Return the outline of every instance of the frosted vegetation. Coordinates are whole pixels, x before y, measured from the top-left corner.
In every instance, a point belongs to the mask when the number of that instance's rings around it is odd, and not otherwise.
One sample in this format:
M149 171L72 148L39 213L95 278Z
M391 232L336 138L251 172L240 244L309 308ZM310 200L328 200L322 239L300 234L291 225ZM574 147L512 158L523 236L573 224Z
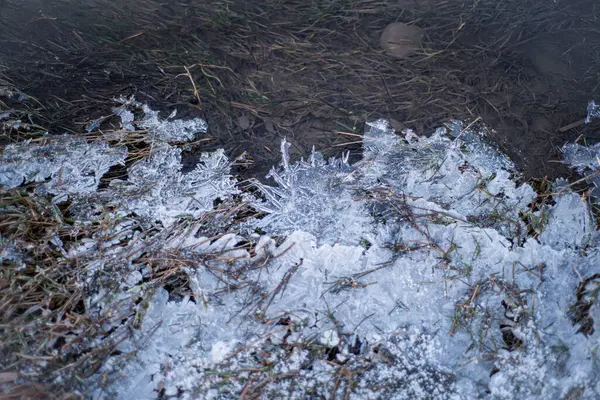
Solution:
M102 177L112 165L124 164L127 154L126 148L110 148L107 143L99 142L89 143L85 140L65 135L52 138L41 143L34 144L29 142L6 146L2 155L0 167L0 185L6 188L15 188L24 183L42 182L36 188L36 192L41 195L52 194L57 196L57 201L66 200L69 195L83 195L95 193Z
M593 195L596 197L595 202L600 205L598 199L600 196L600 142L590 146L584 146L573 143L568 143L563 146L564 159L568 164L577 169L578 172L587 177L587 180L593 188ZM600 118L600 105L596 105L594 101L591 101L588 106L588 111L586 123L590 123L592 119Z
M125 176L99 187L100 178L113 166L123 165L128 157L126 147L111 147L100 139L92 141L62 136L5 148L0 167L0 184L9 188L36 181L38 195L52 194L56 202L71 200L74 233L101 219L106 228L66 248L57 237L56 245L66 259L74 259L86 278L87 311L105 320L104 334L92 339L91 346L114 342L116 351L85 385L94 398L145 399L172 396L189 399L272 398L459 399L463 398L594 399L600 397L599 344L600 239L590 201L557 182L551 195L538 195L530 185L521 183L511 162L486 141L485 128L453 122L425 138L408 131L396 134L383 119L370 124L364 135L364 159L351 165L346 158L327 160L315 152L293 163L282 141L282 164L270 171L271 184L256 182L242 190L230 173L231 163L221 151L203 155L195 170L181 173L181 150L173 143L193 140L207 128L203 121L160 120L158 114L130 99L114 110L126 130L140 132L152 146L148 156L127 165ZM582 171L597 171L598 147L565 146L566 161ZM156 270L179 275L185 290L164 287L149 278ZM1 257L18 258L18 246L7 242Z

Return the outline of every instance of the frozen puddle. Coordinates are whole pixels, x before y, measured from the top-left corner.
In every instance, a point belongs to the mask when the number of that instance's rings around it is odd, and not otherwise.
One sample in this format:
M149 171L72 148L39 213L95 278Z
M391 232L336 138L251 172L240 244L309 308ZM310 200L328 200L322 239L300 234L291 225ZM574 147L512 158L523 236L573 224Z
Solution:
M98 189L101 174L126 160L127 148L57 137L38 147L28 144L7 148L0 164L0 184L11 188L25 182L41 182L40 195L53 195L57 203L69 198L76 223L83 227L100 217L113 222L102 237L90 237L76 246L56 244L66 256L85 260L90 313L107 316L106 333L97 343L115 342L115 353L87 384L94 398L147 399L174 397L188 399L272 398L441 399L482 398L505 399L594 399L600 397L599 344L600 239L588 200L556 184L551 198L540 198L528 184L517 184L513 164L485 141L484 133L455 122L427 138L395 133L384 120L371 123L364 136L364 159L351 166L345 159L325 160L317 153L292 164L283 141L281 166L272 170L273 187L256 182L251 190L239 188L222 151L204 155L195 170L181 174L181 151L167 141L174 135L180 140L192 140L191 130L176 136L177 123L161 121L149 112L145 125L153 153L128 167L127 177ZM176 295L149 279L158 267L179 272L189 290ZM82 168L80 182L59 180L63 165ZM51 149L57 156L41 160L34 156ZM120 109L125 126L133 116ZM180 126L203 126L200 122Z

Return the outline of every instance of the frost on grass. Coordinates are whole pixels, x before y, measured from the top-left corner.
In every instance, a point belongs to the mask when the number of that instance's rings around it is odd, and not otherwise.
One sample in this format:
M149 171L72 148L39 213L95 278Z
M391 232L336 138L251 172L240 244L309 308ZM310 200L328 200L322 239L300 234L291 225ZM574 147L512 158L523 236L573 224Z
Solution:
M599 238L588 204L575 194L556 195L556 204L541 210L529 209L535 194L531 186L515 184L512 163L486 143L481 132L463 127L440 130L430 138L396 135L384 121L376 121L365 135L365 159L352 166L341 160L324 161L315 153L307 160L290 163L285 141L282 146L283 166L270 172L277 186L257 184L262 196L252 204L266 216L246 222L243 227L259 227L266 235L225 235L214 242L199 235L196 229L186 228L163 245L183 252L194 302L167 300L164 294L152 298L150 316L143 331L160 324L190 326L191 322L169 322L182 312L198 327L181 336L182 340L166 349L161 345L163 335L147 336L147 340L133 339L123 345L138 349L136 358L107 369L115 379L106 390L120 394L129 392L221 399L243 396L266 398L348 397L361 398L563 398L579 393L585 398L597 398L595 350L600 343L590 327L600 321L594 291L599 258ZM530 235L523 214L545 220L534 236ZM215 252L223 254L207 262L205 256ZM238 247L250 240L252 251ZM282 242L269 236L286 236Z
M205 121L200 118L196 118L187 120L173 119L176 115L176 110L166 119L161 119L158 112L151 109L148 105L137 102L133 96L127 99L122 97L118 100L122 105L113 109L113 113L121 119L121 123L124 129L132 131L138 129L142 129L147 131L148 139L169 142L186 142L195 140L198 134L207 132L208 127ZM141 110L143 114L142 118L136 121L134 113L137 110ZM97 127L97 123L92 122L88 129Z
M87 312L105 321L98 343L112 343L116 346L107 363L85 384L94 398L275 398L392 398L397 399L460 398L598 398L597 350L600 346L598 297L600 238L587 200L565 190L553 196L555 204L531 208L536 194L530 186L516 183L513 164L489 144L481 127L453 123L425 139L409 131L397 135L384 120L372 122L364 137L364 159L353 165L338 159L325 161L317 152L292 164L284 141L282 167L271 171L273 186L257 183L258 194L234 197L238 190L229 174L230 163L221 152L205 154L195 170L181 174L180 150L156 139L148 156L127 168L127 179L115 180L83 202L79 196L70 207L76 218L71 235L84 238L63 247L58 236L53 243L64 258L85 266ZM213 201L218 198L230 201L231 213L248 205L233 203L245 198L260 216L247 212L215 234ZM98 219L102 222L93 234L83 235ZM176 291L174 280L183 286L183 294ZM10 243L5 254L14 254ZM529 221L541 221L534 228Z
M429 138L420 138L408 131L404 139L397 137L384 119L371 124L364 137L364 160L352 167L339 160L331 160L326 164L314 151L308 163L303 160L290 165L286 144L282 144L283 166L281 170L273 169L269 175L275 179L276 187L257 184L266 201L256 203L256 207L268 215L255 225L271 233L287 233L299 229L315 234L319 241L331 242L358 243L370 232L361 232L371 214L385 212L366 209L364 202L355 200L372 187L387 188L396 193L399 188L409 203L419 202L426 212L429 206L438 211L448 210L456 218L487 227L497 227L507 237L520 240L525 234L519 215L536 196L529 185L516 185L512 178L513 164L504 156L499 154L484 141L481 133L470 129L462 129L455 139L442 128ZM459 124L455 123L452 129L456 130Z
M147 105L143 105L143 110L145 114L144 118L139 125L144 129L147 129L151 137L164 141L180 142L191 141L197 138L198 133L205 133L207 130L207 123L202 119L198 118L186 120L161 120L158 116L158 112L150 109ZM176 113L172 113L170 118L174 117Z
M584 146L574 143L568 143L563 146L563 156L566 163L575 169L581 174L586 177L591 184L593 189L592 193L596 196L600 196L600 142L590 146Z
M596 221L594 219L589 205L579 195L572 193L568 193L559 197L555 206L549 213L547 217L546 226L538 238L541 243L549 245L556 249L571 248L579 248L583 249L589 245L594 246L594 241L597 237L595 226Z
M11 240L4 237L0 235L0 263L6 260L11 261L18 263L22 263L22 256L20 252L16 243Z
M208 399L224 399L237 398L242 391L248 395L271 399L278 398L294 399L343 397L359 398L414 399L425 398L452 399L454 391L454 376L434 363L436 341L431 336L417 332L411 332L382 343L375 344L359 354L360 342L355 346L342 346L334 352L319 343L311 343L310 338L290 337L295 341L307 339L306 343L284 346L274 340L269 339L253 343L252 347L236 352L230 352L225 362L204 365L198 361L188 364L189 368L201 371L194 382L186 382L183 376L172 375L172 379L187 383L192 391ZM216 368L226 367L234 379L223 379Z
M64 200L70 195L89 195L96 191L103 175L114 165L123 165L127 156L127 150L123 147L114 148L103 142L91 142L72 136L49 136L39 143L26 142L21 144L14 144L6 146L0 160L0 185L6 188L15 188L24 183L42 183L36 187L36 192L41 195L50 194L56 195L57 200Z
M153 381L152 376L160 376L162 368L169 363L170 359L178 355L198 335L197 331L202 322L201 318L197 311L197 307L188 297L176 302L168 302L168 292L163 289L159 289L153 295L153 299L145 314L143 323L139 330L135 331L134 336L117 347L118 351L125 354L134 351L139 354L135 363L129 364L125 370L132 379L127 381L126 385L116 385L102 395L114 395L124 399L149 399L157 397L158 380ZM110 360L106 367L119 366L119 357ZM153 337L162 339L157 341Z
M264 199L253 203L256 209L266 214L265 217L255 222L255 227L266 230L272 234L288 234L297 230L301 230L312 233L321 240L330 241L357 242L357 236L362 229L362 225L367 222L367 215L361 208L360 202L353 201L352 189L345 181L351 176L353 169L345 159L333 159L325 161L321 155L313 150L308 160L303 159L292 164L288 154L289 143L284 140L281 145L282 161L282 169L273 168L266 177L273 179L277 186L270 186L255 182Z
M588 182L592 184L592 193L596 198L600 197L600 142L589 146L585 146L575 143L566 143L563 147L563 157L566 163L586 177ZM600 106L593 101L588 104L588 111L585 123L589 123L593 119L600 118ZM600 201L596 200L599 205Z
M133 213L143 218L159 221L168 226L179 218L195 218L212 209L214 200L218 199L225 200L237 192L234 179L229 174L231 164L222 150L203 154L195 169L185 174L181 173L181 150L167 143L193 140L198 132L206 132L206 124L202 119L165 121L160 120L156 112L132 99L122 99L123 106L113 110L121 119L125 129L146 129L148 137L152 142L148 157L132 164L127 170L127 180L113 179L108 189L102 189L100 195L118 209L120 215ZM54 194L56 203L67 200L68 196L77 195L83 198L88 197L91 203L81 202L74 204L74 208L79 209L94 207L103 208L93 199L101 179L113 165L125 165L128 153L126 147L112 147L107 143L99 140L91 141L73 136L47 136L40 144L29 142L6 146L0 160L0 187L14 188L26 183L40 183L35 187L38 195ZM134 114L129 108L142 108L144 115L143 119L136 121Z
M132 212L143 218L160 221L166 226L170 225L178 218L198 218L204 213L212 209L214 200L218 199L225 200L237 192L234 179L229 175L230 167L230 162L221 150L211 153L204 153L194 170L187 173L181 173L181 150L165 143L154 147L149 157L133 164L128 170L128 177L127 181L113 180L110 185L109 193L115 203L119 205L119 209L124 212Z
M152 144L149 156L132 164L127 171L127 180L113 180L104 195L113 205L117 205L120 213L132 213L146 220L162 222L163 226L168 226L182 218L197 218L212 209L214 201L218 199L225 201L238 192L235 179L230 174L231 163L224 154L223 150L202 154L198 163L191 172L181 173L181 150L168 142L184 142L194 140L197 134L206 132L206 123L201 119L168 121L159 119L158 113L144 104L138 103L133 97L129 99L120 99L123 105L113 110L121 119L124 129L133 129L138 128L147 130L147 138ZM135 121L134 113L129 109L142 109L144 118Z

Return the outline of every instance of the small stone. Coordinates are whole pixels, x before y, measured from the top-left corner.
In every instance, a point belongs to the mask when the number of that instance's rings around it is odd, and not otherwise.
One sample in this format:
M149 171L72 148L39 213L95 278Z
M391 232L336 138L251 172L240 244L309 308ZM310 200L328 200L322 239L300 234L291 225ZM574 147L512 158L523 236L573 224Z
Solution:
M251 123L249 118L247 115L243 115L239 117L238 116L237 122L238 126L242 129L245 130L249 128Z
M380 39L380 46L391 56L395 58L402 59L408 58L413 52L420 49L420 40L424 33L424 31L418 27L400 22L396 22L388 25L383 32Z

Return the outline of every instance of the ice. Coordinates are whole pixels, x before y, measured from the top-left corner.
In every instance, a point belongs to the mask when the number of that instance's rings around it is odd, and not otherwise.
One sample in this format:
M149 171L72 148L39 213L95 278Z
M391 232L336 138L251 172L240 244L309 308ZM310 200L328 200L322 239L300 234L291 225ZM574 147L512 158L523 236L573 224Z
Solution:
M12 87L4 86L0 86L0 96L3 96L8 98L22 102L24 102L30 99L29 96L28 96L16 89Z
M114 114L120 118L123 129L129 131L133 131L136 129L133 123L135 118L133 112L132 112L124 107L117 107L112 110Z
M518 176L510 160L488 143L483 127L453 122L426 138L410 132L396 134L383 119L370 124L364 135L364 159L351 166L346 158L325 160L314 150L307 159L290 160L287 141L282 141L282 165L270 171L271 184L253 182L257 192L244 193L230 174L231 163L222 151L203 154L194 171L182 173L181 150L161 139L193 140L192 130L176 123L165 125L156 114L146 113L166 130L155 129L147 156L127 167L127 177L98 190L94 180L69 205L74 220L71 233L78 238L98 219L103 227L67 246L57 237L50 240L61 256L85 266L87 311L106 320L101 342L118 344L118 351L85 384L95 399L156 398L174 396L184 399L275 398L378 398L403 399L534 398L596 398L600 396L597 363L600 311L596 298L600 284L600 239L590 199L563 188L552 193L553 204L531 208L537 195L530 185L516 183ZM18 172L55 159L56 164L89 168L75 157L60 159L64 147L30 144L10 149L0 165L18 176L2 178L16 187L26 180L49 186L55 176ZM80 141L76 157L101 158L105 169L125 155L103 143ZM149 278L155 272L178 275L183 292L160 287L162 281ZM2 258L19 257L15 242L2 239ZM134 121L124 112L124 121L139 130L145 119ZM587 168L592 156L570 160ZM229 211L214 208L217 198L226 203ZM41 145L53 157L42 159ZM566 157L589 150L565 151Z
M134 213L140 217L155 221L160 221L166 226L181 218L195 218L212 209L215 199L225 200L237 192L235 179L229 175L230 163L222 150L202 155L195 169L185 174L181 173L181 150L164 141L191 141L197 132L207 131L204 120L178 121L160 121L156 112L130 98L125 105L114 110L122 119L125 129L133 129L134 115L127 107L139 106L145 110L145 119L136 122L137 126L147 129L152 143L148 157L131 165L127 170L127 180L112 180L109 188L100 191L100 195L119 208L121 214ZM94 212L89 207L102 209L92 195L96 193L101 179L112 166L125 165L128 153L126 147L111 147L108 143L98 140L90 141L74 136L46 136L39 142L25 142L21 144L6 146L0 160L0 185L6 188L14 188L26 183L39 183L35 190L39 195L52 194L55 202L65 201L71 196L78 196L86 199L73 205L74 209L88 208L86 212Z
M166 143L162 143L154 147L149 157L134 164L128 169L128 177L127 181L113 180L110 185L110 193L114 203L119 205L120 209L125 212L132 212L141 217L155 221L161 221L164 226L169 226L180 218L197 218L213 208L213 202L217 199L225 200L237 192L235 180L229 175L230 163L222 150L203 154L195 169L187 173L181 173L181 150Z
M585 199L578 195L573 193L569 193L559 197L556 204L547 217L546 225L539 237L540 242L551 246L556 249L576 248L584 248L588 245L594 245L593 240L595 230L595 222L588 203Z
M144 117L140 123L141 127L148 130L149 135L154 138L162 141L177 142L183 142L192 141L197 138L198 133L207 133L207 124L203 119L199 118L184 120L179 119L171 121L159 119L158 112L152 110L147 105L143 105Z
M201 320L196 310L196 305L186 298L177 303L168 301L168 294L166 290L160 288L154 295L149 307L144 317L142 325L133 338L119 346L118 350L125 353L136 351L139 355L134 363L127 363L123 371L127 374L120 378L115 377L110 390L101 395L109 395L113 392L118 394L119 398L130 399L148 399L155 398L160 384L159 376L161 368L174 356L180 352L197 336L197 327L201 325ZM120 360L113 360L114 364Z
M337 332L334 330L326 330L323 334L321 338L321 343L326 346L329 347L337 347L340 342Z
M586 123L590 123L592 118L595 118L600 117L600 105L595 104L595 103L594 99L588 104L587 111L587 116L585 122Z
M587 340L574 327L569 312L576 300L574 292L581 278L597 271L598 243L593 217L585 200L570 192L556 195L539 237L529 237L519 213L528 211L536 192L527 185L515 185L511 162L462 129L454 138L442 130L430 138L397 136L383 121L376 121L365 135L365 159L352 167L342 160L323 161L314 151L309 159L290 163L285 140L282 145L283 167L270 173L278 186L257 184L264 198L252 202L266 217L246 223L268 233L256 239L255 256L234 248L244 237L227 234L212 245L192 229L172 238L168 245L188 249L198 254L221 250L234 251L235 267L244 270L244 280L250 287L216 297L212 296L223 284L204 267L186 268L196 298L202 300L191 316L204 318L198 334L203 339L169 359L169 369L160 378L166 393L184 393L182 398L230 398L245 390L245 382L264 382L262 393L266 399L288 390L291 380L317 396L343 395L345 389L332 385L339 370L335 363L350 365L357 383L351 393L358 398L472 398L475 393L490 398L557 398L585 387L586 396L594 396L595 367L590 357L599 339ZM328 349L338 349L333 362L324 361L302 343L318 343ZM245 267L269 258L268 271ZM260 321L276 321L288 318L290 328L270 323L263 327ZM267 362L272 374L251 373ZM269 235L285 235L279 245ZM289 393L290 398L302 398L303 391ZM237 379L219 379L223 372ZM294 342L291 353L281 350ZM465 150L466 143L477 143Z
M600 163L599 159L600 155L600 143L590 146L583 146L572 143L568 143L563 146L563 155L565 162L576 168L582 173L588 169L596 169L600 168Z
M111 166L123 165L127 156L127 150L123 147L114 148L103 142L97 141L90 142L74 136L48 136L38 143L26 142L22 144L14 144L6 146L0 160L0 185L6 188L15 188L24 183L36 183L43 182L35 189L40 194L50 193L63 200L72 195L84 195L96 192L101 179Z
M274 178L277 187L256 183L266 200L258 203L254 206L268 215L255 225L272 233L287 233L299 229L315 234L319 241L350 243L356 244L371 234L367 228L371 217L364 201L355 201L362 191L375 187L393 194L401 191L408 203L419 200L425 211L430 207L438 211L449 211L457 219L497 227L508 237L520 239L526 232L518 214L536 197L533 189L527 185L516 186L511 175L512 165L505 156L497 154L473 132L466 129L460 139L451 140L443 129L429 138L414 138L409 142L403 140L390 129L385 120L373 122L365 135L364 160L352 168L341 160L331 160L327 163L314 151L308 162L302 160L292 165L288 162L287 143L282 144L283 170L272 170L269 176ZM467 151L460 150L465 140L478 145Z
M22 255L21 255L17 245L15 242L1 235L0 236L0 263L6 260L8 261L21 262L22 260Z
M161 119L158 112L150 108L148 105L137 102L133 96L129 98L120 98L115 100L123 104L121 106L113 108L113 113L121 119L121 123L124 129L131 131L138 129L147 130L147 135L149 140L156 140L164 142L187 142L195 140L200 133L206 133L208 127L205 121L201 118L197 118L186 120L171 120L176 114L176 110L165 120ZM135 122L135 116L132 110L140 109L143 113L143 118Z
M593 145L585 146L575 143L566 143L562 149L565 162L575 169L581 174L585 176L587 181L591 184L592 190L591 192L596 198L600 198L600 142ZM585 122L590 123L592 119L600 117L600 105L598 105L592 100L589 104L587 109L588 113ZM595 203L600 203L597 199Z
M321 240L332 242L357 243L364 225L369 219L360 202L353 201L352 189L344 182L351 179L353 169L344 158L325 161L321 155L313 150L308 160L301 160L294 164L290 164L288 151L289 143L284 140L281 145L283 168L278 170L273 168L267 176L275 181L278 186L268 186L257 181L254 182L265 199L252 202L254 207L267 215L255 223L255 228L266 229L273 234L288 234L300 229L315 234Z
M238 344L239 343L235 340L225 342L223 341L218 341L213 344L211 348L211 352L210 361L217 364L225 360L228 354L232 353Z
M600 196L600 143L596 143L595 145L585 146L573 143L568 143L563 146L563 156L566 163L577 170L580 174L584 175L591 184L593 189L592 193L596 196Z

